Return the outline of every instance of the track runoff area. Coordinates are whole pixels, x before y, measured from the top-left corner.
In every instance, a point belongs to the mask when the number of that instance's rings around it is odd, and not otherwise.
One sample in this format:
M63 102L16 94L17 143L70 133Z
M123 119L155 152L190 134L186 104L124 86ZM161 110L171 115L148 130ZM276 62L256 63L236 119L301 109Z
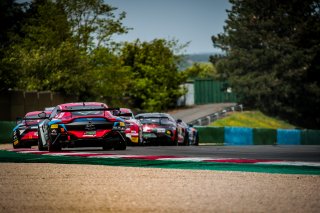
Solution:
M239 148L227 150L219 155L228 157L221 157L203 154L201 151L207 150L206 147L201 147L200 153L197 147L191 147L179 153L179 148L184 147L159 147L151 147L151 152L146 152L150 147L132 147L132 150L127 150L124 152L113 152L85 149L73 150L66 150L55 152L39 151L35 148L27 149L15 149L7 148L0 151L0 162L29 163L43 163L74 164L101 165L114 166L136 167L153 168L178 169L230 171L267 173L290 174L320 175L320 161L317 159L319 148L318 146L314 152L297 153L301 155L300 159L304 159L304 155L313 155L316 157L302 161L298 158L294 159L295 154L291 152L293 159L289 160L280 157L276 158L271 156L263 158L256 158L260 154L254 155L246 155L244 150L242 155L232 154L232 150L236 153ZM198 150L195 155L189 152L191 150ZM290 156L290 153L284 152L282 156ZM152 153L150 154L140 154L142 153ZM275 157L278 154L274 153ZM167 151L173 149L173 151Z

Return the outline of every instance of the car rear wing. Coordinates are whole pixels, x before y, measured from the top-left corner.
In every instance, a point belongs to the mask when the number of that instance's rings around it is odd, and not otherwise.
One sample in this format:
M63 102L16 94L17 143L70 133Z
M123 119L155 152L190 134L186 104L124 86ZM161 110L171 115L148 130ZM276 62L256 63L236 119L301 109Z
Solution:
M46 118L43 118L39 117L35 118L25 118L25 117L20 120L23 120L27 121L30 120L42 120Z
M29 118L25 117L21 118L22 117L17 117L16 119L16 123L19 124L23 122L24 120L28 126L28 121L34 121L47 119L45 118L40 117L34 118Z
M86 108L84 109L63 109L58 111L61 112L73 112L88 111L118 111L121 109L119 108Z
M111 111L112 115L117 116L119 116L120 110L120 108L90 108L78 109L74 109L70 108L68 109L63 109L58 111L61 112L76 112L91 111Z

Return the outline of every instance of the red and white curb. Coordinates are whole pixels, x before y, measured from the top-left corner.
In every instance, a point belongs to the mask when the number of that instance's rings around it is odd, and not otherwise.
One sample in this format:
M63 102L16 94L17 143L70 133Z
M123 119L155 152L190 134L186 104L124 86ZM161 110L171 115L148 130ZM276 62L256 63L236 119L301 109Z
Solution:
M123 155L102 153L84 152L68 151L56 152L40 151L33 149L9 149L6 151L10 151L23 154L34 154L52 156L71 156L91 158L102 158L125 159L148 160L174 161L189 162L205 162L228 163L245 163L249 164L272 165L280 165L303 166L307 166L320 167L320 162L307 162L295 161L273 160L254 159L232 158L221 158L199 157L195 157L173 156L167 156L145 155Z

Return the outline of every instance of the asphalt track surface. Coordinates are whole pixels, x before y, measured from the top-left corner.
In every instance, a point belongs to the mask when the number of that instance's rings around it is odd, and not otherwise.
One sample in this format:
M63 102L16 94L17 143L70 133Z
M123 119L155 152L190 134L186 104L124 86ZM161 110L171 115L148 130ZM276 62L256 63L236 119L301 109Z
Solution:
M306 145L307 146L295 145L282 146L278 145L269 145L247 146L205 146L199 145L201 146L127 146L127 150L116 151L112 150L108 151L103 151L100 147L77 148L68 148L62 150L68 150L82 152L102 153L122 155L159 155L191 157L199 157L222 158L237 158L254 159L277 160L295 161L312 162L320 162L320 146Z
M181 119L187 123L198 119L215 113L216 112L223 110L224 108L236 105L236 103L214 103L216 104L212 104L196 105L188 108L182 109L169 111L168 113L178 119L178 118Z

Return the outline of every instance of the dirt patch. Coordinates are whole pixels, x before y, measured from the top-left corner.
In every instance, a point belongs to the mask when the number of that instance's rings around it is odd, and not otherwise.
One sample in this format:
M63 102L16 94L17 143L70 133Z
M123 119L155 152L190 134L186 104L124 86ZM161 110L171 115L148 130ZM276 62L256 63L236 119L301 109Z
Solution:
M319 212L320 206L320 176L288 175L230 172L186 170L137 168L82 165L32 164L0 163L0 212Z

